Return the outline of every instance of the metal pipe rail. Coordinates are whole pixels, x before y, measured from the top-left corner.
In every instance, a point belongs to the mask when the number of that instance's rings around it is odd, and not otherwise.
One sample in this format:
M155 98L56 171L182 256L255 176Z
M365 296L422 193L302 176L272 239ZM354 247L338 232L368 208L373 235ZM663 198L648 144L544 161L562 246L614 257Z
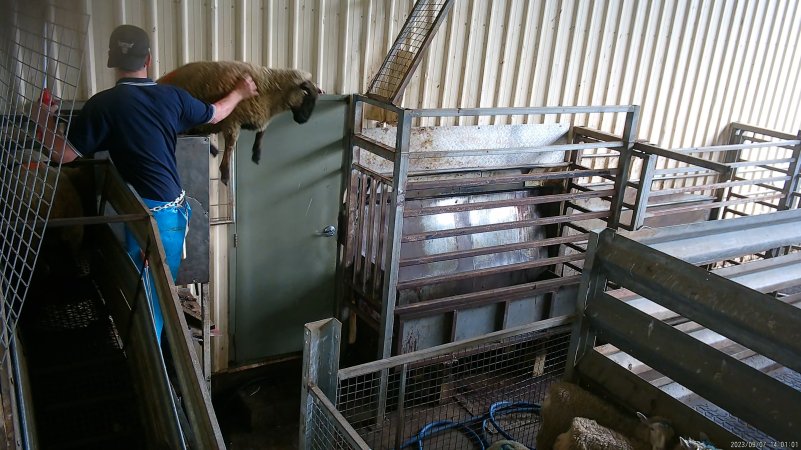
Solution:
M144 219L129 220L125 222L143 249L147 249L145 256L148 263L164 317L165 342L168 346L174 364L177 390L189 422L189 429L183 429L176 416L164 417L175 409L172 388L165 372L153 372L163 367L159 347L150 320L150 306L144 294L145 289L136 287L141 281L137 269L107 227L99 229L107 244L97 249L99 261L96 265L100 271L99 281L116 324L122 336L131 336L130 340L124 343L132 359L132 371L145 398L162 406L149 405L147 409L148 421L153 424L153 443L168 439L170 448L186 448L187 444L199 449L223 449L225 445L217 420L183 312L167 271L156 223L143 203L131 191L110 162L90 163L100 167L103 182L99 186L99 214L105 215L109 206L118 216L139 217L144 213ZM99 218L87 218L88 222L96 222ZM112 214L107 222L116 222ZM173 406L167 409L164 402ZM190 442L184 442L184 435Z
M780 441L798 437L801 424L796 405L801 401L800 392L648 315L604 291L609 283L640 293L648 299L785 366L797 371L801 368L801 311L795 307L689 264L654 248L616 234L610 229L591 236L580 292L579 316L571 343L568 372L582 382L607 389L613 397L623 400L633 399L636 392L647 392L650 397L645 413L665 415L671 418L679 434L692 435L704 430L715 442L733 442L731 433L661 394L654 394L651 385L600 354L595 348L596 339L601 339ZM683 253L696 262L719 257L720 253L707 252L705 257L691 251ZM681 241L663 241L669 248L679 250ZM741 226L757 216L739 220ZM660 238L665 239L670 233L661 233ZM762 245L773 245L766 238ZM702 235L697 228L692 235Z
M407 109L356 94L350 103L346 164L351 167L350 179L343 183L344 212L342 241L338 261L337 310L351 327L356 324L355 316L379 316L379 358L409 350L402 342L411 342L399 330L410 329L408 319L438 320L445 315L440 334L456 340L484 328L461 324L472 313L462 306L478 309L500 308L496 314L508 315L510 304L494 300L506 289L532 294L518 299L531 303L525 308L538 308L541 301L554 303L564 288L574 286L572 267L580 267L586 233L570 236L579 224L585 229L599 223L616 228L620 218L634 139L638 124L639 106L612 106L432 109L424 110ZM625 114L625 130L620 137L562 124L499 126L490 127L501 139L479 140L464 134L471 127L412 128L413 120L424 117L519 115L559 115L563 117L578 114ZM397 128L366 129L365 106L376 107L397 120ZM429 265L463 265L451 275L444 271L432 277L421 276ZM585 153L589 159L608 158L607 168L583 167ZM487 266L481 259L500 255L507 260ZM476 277L492 277L486 288L472 282ZM444 134L459 129L459 140L446 139ZM544 282L553 287L546 291L531 288ZM548 315L548 307L527 314ZM493 331L503 321L490 320ZM611 181L603 186L594 186L598 180ZM568 277L561 285L554 278ZM412 316L404 311L423 311ZM547 235L533 234L547 229ZM501 218L502 213L516 216ZM446 304L451 310L443 313Z
M648 219L673 215L708 211L702 219L700 215L682 220L710 220L760 212L759 208L775 211L793 207L792 194L798 190L799 171L801 171L801 139L786 134L733 123L729 143L725 145L671 149L664 149L648 144L636 143L632 155L643 160L640 176L628 185L637 192L637 201L630 206L634 213L625 228L631 230L642 228ZM692 192L710 193L711 197L705 204L698 204L697 199L687 198L695 204L668 207L652 201L659 196L680 195ZM688 167L656 168L671 160L686 164ZM784 154L753 154L757 149L777 149ZM703 153L715 155L716 161L695 157L690 153ZM778 191L780 195L773 195L771 191ZM655 158L660 158L660 164L656 163ZM764 169L755 172L754 167ZM783 176L774 176L778 172Z

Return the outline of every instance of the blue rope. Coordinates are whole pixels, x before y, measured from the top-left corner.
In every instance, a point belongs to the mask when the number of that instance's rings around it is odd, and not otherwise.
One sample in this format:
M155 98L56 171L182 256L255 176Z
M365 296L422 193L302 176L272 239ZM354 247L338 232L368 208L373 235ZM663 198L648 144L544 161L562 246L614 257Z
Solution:
M435 421L427 424L420 429L416 435L402 444L399 450L416 445L417 450L424 450L423 441L439 433L456 429L460 430L476 442L481 450L486 450L489 441L482 436L487 428L487 420L505 439L514 440L514 438L496 422L495 417L499 415L518 413L530 413L539 414L541 408L539 404L526 402L517 402L501 401L492 404L487 413L456 422L447 420ZM482 422L482 435L478 433L470 426Z

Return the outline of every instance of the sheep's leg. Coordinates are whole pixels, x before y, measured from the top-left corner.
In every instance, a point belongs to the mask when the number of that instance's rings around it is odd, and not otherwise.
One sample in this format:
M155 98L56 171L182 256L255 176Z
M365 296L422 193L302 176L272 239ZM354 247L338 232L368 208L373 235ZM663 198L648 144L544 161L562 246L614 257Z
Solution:
M256 134L254 142L252 149L252 161L258 165L260 160L261 154L261 144L264 133L264 130L259 130Z
M236 140L238 139L239 130L237 129L229 132L223 132L223 136L225 141L225 148L223 154L222 161L220 165L221 181L227 186L230 179L230 158L236 144Z

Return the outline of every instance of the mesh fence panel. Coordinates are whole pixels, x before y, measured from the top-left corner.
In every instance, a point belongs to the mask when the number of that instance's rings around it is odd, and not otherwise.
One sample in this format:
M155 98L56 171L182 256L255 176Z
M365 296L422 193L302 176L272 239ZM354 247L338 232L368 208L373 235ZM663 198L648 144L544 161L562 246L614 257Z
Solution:
M511 336L497 342L479 344L446 354L396 365L386 368L386 395L382 397L382 369L342 379L339 384L337 408L371 448L378 449L417 448L421 442L426 449L448 449L479 448L479 439L485 445L509 437L533 448L539 423L535 404L541 404L548 385L563 375L569 341L569 330L566 326Z
M316 390L309 390L313 400L311 412L311 428L313 431L307 444L307 448L311 450L338 450L355 449L364 448L352 443L346 436L343 425L336 420L335 416L336 412L332 405L323 399Z
M438 26L451 5L453 0L418 0L378 72L373 79L368 90L368 95L395 103L413 73L415 63L428 46L430 42L429 37L435 33Z
M0 291L2 322L2 346L7 348L28 289L57 189L60 172L60 158L53 151L56 144L55 133L37 125L37 118L48 113L42 103L61 106L62 110L72 108L80 77L89 16L43 2L14 2L0 14ZM67 133L70 123L69 116L56 118L58 133Z

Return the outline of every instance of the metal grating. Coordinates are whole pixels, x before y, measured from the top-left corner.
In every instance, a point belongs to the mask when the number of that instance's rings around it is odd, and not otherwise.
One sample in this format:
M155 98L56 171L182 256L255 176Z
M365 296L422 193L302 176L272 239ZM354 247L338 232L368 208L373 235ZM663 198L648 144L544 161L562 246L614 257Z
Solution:
M60 173L60 160L51 157L55 142L53 132L43 132L34 119L46 112L43 103L49 97L54 104L60 103L62 107L74 101L83 61L83 53L88 24L88 16L50 4L35 1L22 4L14 2L0 17L0 136L0 250L0 297L2 301L2 334L0 342L7 349L29 287L57 187ZM70 123L69 117L60 117L56 119L59 132L67 133Z
M548 385L562 376L565 366L569 337L567 326L512 335L498 341L459 346L449 353L417 358L412 353L392 364L369 363L373 370L365 373L351 368L340 371L337 408L360 435L373 449L408 448L455 449L487 446L496 441L510 438L530 446L534 445L539 423L538 411ZM387 373L385 396L382 387L382 374Z
M429 46L438 28L448 13L453 4L453 0L418 0L389 52L369 86L367 93L371 97L395 103L399 100L415 69L421 60L424 52Z
M18 328L26 358L38 441L42 448L112 448L126 449L143 448L140 403L129 373L128 362L109 312L94 283L89 277L77 278L62 277L58 274L42 275L42 268L37 268L36 283L30 294Z

